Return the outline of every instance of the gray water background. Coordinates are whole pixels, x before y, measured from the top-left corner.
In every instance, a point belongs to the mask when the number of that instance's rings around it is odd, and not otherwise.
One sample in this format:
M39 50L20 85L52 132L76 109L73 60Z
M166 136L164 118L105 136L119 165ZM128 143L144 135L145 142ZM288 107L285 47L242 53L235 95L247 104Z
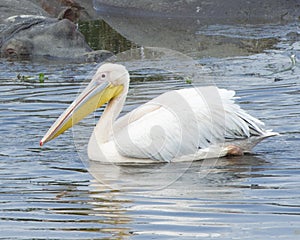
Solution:
M40 149L39 141L57 117L72 101L97 64L64 64L52 62L18 62L1 59L0 70L0 204L0 239L172 239L176 238L185 239L298 239L300 235L300 106L300 74L299 61L294 64L291 59L292 54L299 60L300 48L299 38L289 39L286 34L300 31L296 25L265 25L251 29L240 27L234 29L220 26L200 29L201 33L251 38L264 38L276 35L277 44L260 52L219 58L210 56L195 58L203 70L201 79L192 83L196 85L205 85L204 79L220 87L235 90L240 98L236 101L250 113L264 121L267 127L282 134L262 143L254 149L255 154L196 162L189 164L180 163L139 166L109 166L93 163L87 164L81 153L83 146L74 144L74 131L69 131ZM184 78L173 73L161 71L161 66L152 66L156 62L133 61L129 65L136 68L132 73L132 81L124 113L168 90L189 87ZM138 46L120 37L110 47L115 52L129 50ZM39 73L44 73L47 78L43 84L39 82ZM90 130L94 120L93 116L86 124ZM165 65L176 64L170 69L176 69L177 63L167 61ZM18 79L18 74L30 79ZM102 34L111 37L109 31ZM86 135L80 141L87 140ZM101 109L96 115L101 115Z

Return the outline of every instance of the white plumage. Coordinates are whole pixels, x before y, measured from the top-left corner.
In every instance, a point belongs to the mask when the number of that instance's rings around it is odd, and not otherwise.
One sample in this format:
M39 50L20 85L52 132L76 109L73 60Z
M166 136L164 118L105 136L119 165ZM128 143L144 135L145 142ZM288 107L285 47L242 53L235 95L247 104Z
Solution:
M202 87L184 89L167 92L142 105L136 109L113 122L112 132L105 143L92 143L96 139L91 137L90 144L94 145L102 146L100 151L109 156L107 160L112 161L135 161L139 162L147 159L157 161L179 161L192 160L223 156L228 154L231 147L238 147L243 152L249 152L258 142L267 137L275 135L273 132L264 130L264 124L259 120L251 116L239 107L234 101L235 92L224 89L220 89L214 86ZM90 157L95 160L103 161L101 154L94 153L90 150ZM105 148L115 151L118 154L112 155L108 154ZM103 134L95 128L94 135Z
M123 107L128 92L129 82L129 75L124 66L113 64L104 64L99 68L92 81L87 88L79 97L72 108L63 113L61 118L67 123L70 113L80 115L78 109L91 98L96 96L101 89L122 87L122 91L112 91L112 97L107 98L108 103L91 136L88 147L88 154L91 159L104 162L152 162L187 161L224 156L230 154L240 154L247 152L263 139L278 134L268 130L264 130L264 124L259 120L251 116L239 107L234 101L236 92L218 88L214 86L190 88L166 92L118 119L117 118ZM54 124L41 142L41 144L52 139L67 129L66 124L58 122ZM60 131L63 126L64 130Z

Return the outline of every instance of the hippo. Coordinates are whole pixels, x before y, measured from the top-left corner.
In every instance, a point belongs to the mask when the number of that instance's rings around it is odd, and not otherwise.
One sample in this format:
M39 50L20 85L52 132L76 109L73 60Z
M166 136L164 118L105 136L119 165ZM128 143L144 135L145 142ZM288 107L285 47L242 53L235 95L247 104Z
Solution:
M56 18L43 9L36 1L30 0L2 0L0 8L1 15L0 18L0 57L5 58L23 60L31 60L40 59L70 61L75 62L101 61L113 55L111 52L103 50L94 51L86 42L84 36L78 30L76 22L79 16L79 10L85 9L72 1L73 5L66 7L61 7L61 12Z
M0 33L0 52L2 57L13 59L29 60L36 58L42 58L50 60L60 59L61 60L84 61L98 61L112 55L109 51L93 51L86 42L84 36L77 30L77 25L67 19L58 20L58 19L40 16L24 15L9 17L6 21L7 23Z

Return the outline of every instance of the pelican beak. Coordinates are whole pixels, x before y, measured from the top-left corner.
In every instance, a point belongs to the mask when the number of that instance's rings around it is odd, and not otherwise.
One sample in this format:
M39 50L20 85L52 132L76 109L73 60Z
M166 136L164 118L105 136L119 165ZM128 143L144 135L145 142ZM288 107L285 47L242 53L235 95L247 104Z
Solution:
M61 115L55 122L48 131L45 135L40 142L40 146L44 145L47 142L55 138L77 123L89 114L93 112L104 104L108 102L112 99L120 94L123 90L123 85L114 85L107 81L100 82L95 79L93 79L87 87L83 91L74 101Z

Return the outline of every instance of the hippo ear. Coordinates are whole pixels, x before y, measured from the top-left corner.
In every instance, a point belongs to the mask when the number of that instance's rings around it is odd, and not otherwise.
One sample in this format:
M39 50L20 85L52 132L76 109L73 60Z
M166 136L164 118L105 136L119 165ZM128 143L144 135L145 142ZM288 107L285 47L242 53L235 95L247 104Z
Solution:
M67 19L73 22L77 22L79 19L80 15L80 11L81 9L74 7L67 7L61 11L58 16L59 21L60 20L65 19Z

